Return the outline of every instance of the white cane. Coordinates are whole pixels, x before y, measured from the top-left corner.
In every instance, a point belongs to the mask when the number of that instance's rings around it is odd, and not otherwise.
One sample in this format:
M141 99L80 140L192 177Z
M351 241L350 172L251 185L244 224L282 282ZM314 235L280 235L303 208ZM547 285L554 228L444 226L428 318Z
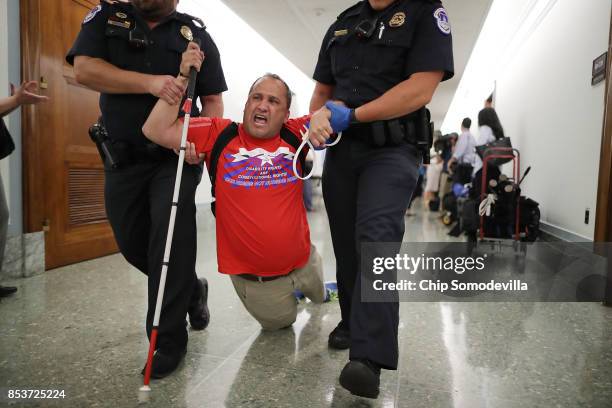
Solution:
M159 324L170 256L176 215L178 203L186 146L191 110L195 89L197 71L193 66L190 71L187 98L185 104L185 113L180 145L180 149L177 167L170 217L167 234L163 259L160 279L151 334L150 343L145 371L143 385L139 390L139 400L145 403L148 399L148 395L152 389L149 387L152 368L152 362L156 344Z

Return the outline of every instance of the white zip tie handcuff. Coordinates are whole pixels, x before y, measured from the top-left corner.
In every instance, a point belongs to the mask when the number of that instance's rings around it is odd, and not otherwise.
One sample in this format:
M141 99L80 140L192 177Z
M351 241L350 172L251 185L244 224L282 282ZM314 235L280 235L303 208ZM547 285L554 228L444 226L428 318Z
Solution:
M488 194L479 205L479 215L482 216L490 216L491 212L491 206L496 203L497 197L495 194Z
M302 180L306 180L312 177L312 175L316 166L316 162L317 160L314 147L309 140L309 129L304 125L302 130L299 131L302 137L302 142L297 150L293 159L293 170L294 174L298 179ZM300 176L297 170L297 163L299 159L300 154L302 150L307 144L313 152L313 165L311 170L308 174L303 177ZM330 147L334 146L340 142L342 136L342 132L338 132L336 140L330 144L324 144L323 147ZM304 169L301 170L304 171Z

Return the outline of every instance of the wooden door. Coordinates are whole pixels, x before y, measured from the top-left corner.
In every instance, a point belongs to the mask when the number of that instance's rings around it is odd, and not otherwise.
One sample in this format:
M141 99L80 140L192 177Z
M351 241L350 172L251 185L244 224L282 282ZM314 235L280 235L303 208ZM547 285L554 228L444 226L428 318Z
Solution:
M607 64L605 102L602 143L601 146L600 165L595 232L595 242L608 242L612 241L612 20L610 26L609 44ZM612 301L612 292L611 294L611 303Z
M45 231L46 269L48 269L117 252L116 244L105 214L103 191L104 177L103 167L95 146L88 137L88 128L96 121L99 114L98 101L99 94L77 84L71 66L65 62L65 56L79 32L83 18L98 2L94 0L21 0L22 78L27 79L39 79L45 88L41 91L52 99L48 103L23 109L24 200L25 232Z

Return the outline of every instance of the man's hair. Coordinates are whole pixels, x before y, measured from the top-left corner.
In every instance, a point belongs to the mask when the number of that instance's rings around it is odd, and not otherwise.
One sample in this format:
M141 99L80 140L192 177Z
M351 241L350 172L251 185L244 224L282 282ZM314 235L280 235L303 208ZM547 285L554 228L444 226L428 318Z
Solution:
M289 109L291 105L292 99L292 94L293 94L288 85L279 75L271 73L267 73L262 76L256 79L251 86L248 94L250 95L253 90L253 89L258 82L263 79L267 78L271 78L280 81L284 86L286 90L287 108Z
M466 129L470 129L471 127L472 122L471 119L466 117L466 118L463 119L462 124L461 126Z

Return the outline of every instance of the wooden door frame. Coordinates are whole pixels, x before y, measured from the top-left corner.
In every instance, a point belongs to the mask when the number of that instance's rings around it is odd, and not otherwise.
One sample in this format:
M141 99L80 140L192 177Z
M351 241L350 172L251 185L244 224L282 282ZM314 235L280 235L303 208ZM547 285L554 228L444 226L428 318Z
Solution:
M44 177L45 173L42 168L40 157L45 154L43 147L42 138L51 136L45 133L44 114L33 106L25 106L21 108L22 129L23 215L23 225L24 233L40 232L49 216L46 212L44 190ZM41 80L40 70L42 50L41 48L42 40L39 29L41 20L40 4L42 0L20 0L20 21L21 71L22 80ZM95 7L95 1L87 0L75 0L78 2L89 7Z
M25 107L21 109L22 121L22 134L23 186L23 224L25 233L41 231L45 218L43 180L44 174L42 170L41 161L37 160L43 152L40 138L44 136L40 125L42 121L42 115L39 110L31 107ZM38 29L40 18L39 0L20 0L21 46L21 75L22 79L40 80L40 61L42 40Z
M46 0L21 0L20 5L21 18L22 78L32 80L39 80L42 84L43 75L48 85L42 92L56 99L42 108L27 107L22 110L23 172L23 204L24 232L45 231L45 266L49 269L117 252L117 246L110 226L100 210L103 198L103 167L96 149L81 130L76 135L66 124L70 117L70 109L79 110L79 104L75 105L71 92L81 93L93 109L97 109L97 97L91 90L77 89L72 69L63 61L76 27L80 27L80 16L74 13L84 14L96 6L95 0L58 0L52 4ZM62 38L43 37L55 31L56 20L70 19L70 28L62 27ZM79 117L74 117L74 123L85 129L90 126ZM88 120L94 121L98 114L88 111Z
M597 198L597 205L595 227L595 242L608 242L612 241L612 214L611 210L612 202L612 80L611 76L612 70L612 15L611 17L609 42L605 91L605 104L600 159L599 180Z

